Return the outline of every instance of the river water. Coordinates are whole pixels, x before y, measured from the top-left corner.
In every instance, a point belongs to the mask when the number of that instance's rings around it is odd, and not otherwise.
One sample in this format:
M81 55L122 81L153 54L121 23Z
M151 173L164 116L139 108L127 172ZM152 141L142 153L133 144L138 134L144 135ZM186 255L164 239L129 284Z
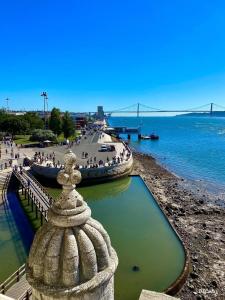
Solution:
M132 136L130 145L137 150L145 153L152 154L163 165L178 175L190 180L201 180L205 183L225 188L225 118L205 117L180 117L112 117L108 119L111 126L131 126L129 127L141 126L141 130L142 134L149 134L153 132L160 136L159 141L144 140L138 141L136 134Z
M25 263L27 255L28 255L30 246L32 242L34 233L28 220L24 213L24 212L20 205L17 195L15 191L8 191L7 196L7 200L4 204L0 205L0 284L5 280L13 273L23 264Z

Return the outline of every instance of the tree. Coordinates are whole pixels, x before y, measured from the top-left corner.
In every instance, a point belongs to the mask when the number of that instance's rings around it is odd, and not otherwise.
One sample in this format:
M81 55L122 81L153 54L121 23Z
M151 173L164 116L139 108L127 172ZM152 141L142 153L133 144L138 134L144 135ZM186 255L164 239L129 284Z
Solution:
M53 108L51 112L51 115L49 121L49 127L55 134L59 135L62 131L62 121L61 117L60 110L56 108Z
M68 111L66 111L62 119L62 130L64 134L64 137L67 138L73 135L75 131L74 124L73 120Z
M30 134L33 129L43 128L44 124L41 118L35 113L29 112L22 116L13 115L9 114L2 110L0 110L0 131L7 132L13 135L18 134Z
M23 117L23 119L27 121L29 123L30 129L32 132L35 129L42 129L44 128L44 124L43 120L39 117L37 113L29 112L27 112Z
M30 138L31 141L40 141L42 142L46 140L55 141L56 141L56 137L54 133L50 130L36 129L32 132L32 134Z
M5 128L2 127L4 127L3 123L5 120L5 118L6 120L8 116L5 111L6 110L1 109L0 112L0 131L4 131Z
M17 134L26 134L29 132L30 126L29 128L29 123L20 116L7 116L7 118L5 118L1 124L1 129L5 132L12 134L12 136L16 135Z

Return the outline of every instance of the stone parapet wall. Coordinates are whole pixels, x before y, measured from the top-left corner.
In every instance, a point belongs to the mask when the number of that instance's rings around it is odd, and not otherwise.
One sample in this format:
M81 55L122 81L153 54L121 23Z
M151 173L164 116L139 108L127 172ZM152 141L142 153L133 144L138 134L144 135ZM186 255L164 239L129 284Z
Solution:
M114 298L114 279L112 276L112 278L101 286L89 292L85 291L84 292L80 291L80 293L75 294L75 293L70 295L69 298L71 300L113 300ZM55 295L51 296L44 295L38 291L34 289L32 289L32 300L41 300L39 299L48 300L52 300L56 299L63 300L68 300L68 293L64 296L61 295L56 293Z
M101 180L105 179L116 178L121 177L127 175L132 171L133 165L133 157L131 156L128 161L126 161L122 163L110 166L101 167L97 168L83 168L78 170L80 171L82 176L82 180L92 179L95 180L101 179ZM42 166L36 163L31 164L31 170L38 175L49 179L56 179L56 177L60 169L59 168Z
M179 300L179 298L177 298L170 296L166 295L162 293L146 290L142 290L139 300Z

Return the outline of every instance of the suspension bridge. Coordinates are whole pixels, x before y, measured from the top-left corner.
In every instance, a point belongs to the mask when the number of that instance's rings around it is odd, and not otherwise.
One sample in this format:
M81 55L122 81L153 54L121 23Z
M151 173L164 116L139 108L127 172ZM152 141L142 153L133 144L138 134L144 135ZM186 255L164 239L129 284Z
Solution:
M208 103L198 107L181 109L162 109L153 107L140 103L136 103L129 106L109 111L105 110L105 114L111 115L114 114L134 114L138 117L143 113L176 113L180 114L185 113L202 113L209 114L211 117L213 114L213 112L225 112L225 106L219 105L215 103Z

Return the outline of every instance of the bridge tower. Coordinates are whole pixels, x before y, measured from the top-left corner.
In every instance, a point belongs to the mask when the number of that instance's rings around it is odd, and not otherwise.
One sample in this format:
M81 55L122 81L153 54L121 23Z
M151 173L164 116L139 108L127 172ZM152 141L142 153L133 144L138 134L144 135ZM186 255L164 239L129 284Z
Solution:
M140 103L137 103L137 117L139 117L140 107Z
M213 112L213 104L215 103L211 103L210 106L210 116L212 116Z

